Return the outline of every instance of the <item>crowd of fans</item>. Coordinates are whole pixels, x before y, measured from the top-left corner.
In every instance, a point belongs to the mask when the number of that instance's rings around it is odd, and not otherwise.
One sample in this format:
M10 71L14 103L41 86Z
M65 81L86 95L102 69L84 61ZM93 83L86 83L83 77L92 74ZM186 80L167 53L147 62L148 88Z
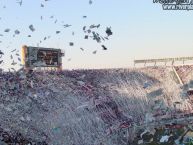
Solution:
M57 108L57 106L53 107L51 103L56 96L64 91L68 91L72 95L86 97L79 101L78 106L73 106L73 104L69 104L71 113L76 113L76 108L80 108L83 106L83 109L88 111L97 113L102 122L106 125L107 129L105 132L108 134L112 133L113 130L121 128L128 128L132 123L131 117L127 117L120 109L113 97L108 95L108 86L101 86L99 80L95 77L103 77L110 72L106 70L102 70L98 71L94 70L79 70L58 72L54 71L36 71L26 72L21 70L17 72L0 72L0 104L7 104L8 106L12 103L18 103L18 102L22 104L22 100L30 98L32 100L37 102L34 103L41 103L40 109L44 108L44 113L47 111L52 111ZM83 101L89 101L89 105L93 104L93 108L86 106L79 104ZM6 140L6 142L14 142L10 134L10 139L3 139L3 141ZM22 126L22 122L24 117L19 117L23 119L21 119L21 128ZM46 100L50 97L54 97L49 100ZM62 105L60 104L58 99L58 104L55 105ZM13 119L10 115L8 118ZM116 121L116 127L114 126ZM24 106L30 104L25 104ZM17 108L20 112L19 108ZM40 112L43 110L39 110Z
M30 138L35 139L34 143L63 144L73 145L80 142L85 145L96 144L106 141L106 145L116 144L113 139L117 134L117 139L128 140L128 136L121 135L121 132L130 131L129 128L133 128L133 125L138 125L146 120L147 114L152 108L152 98L147 98L148 91L156 90L163 86L164 80L160 74L164 74L163 69L155 69L150 68L146 70L134 69L120 69L98 70L78 70L55 72L57 71L33 71L27 72L23 70L16 72L0 72L0 109L2 110L0 116L1 127L9 134L10 139L3 138L2 141L10 142L10 143L18 141L13 139L19 133L25 141L30 141ZM157 93L154 93L152 97L159 97ZM165 91L163 91L160 95L164 95ZM151 74L155 72L158 74Z

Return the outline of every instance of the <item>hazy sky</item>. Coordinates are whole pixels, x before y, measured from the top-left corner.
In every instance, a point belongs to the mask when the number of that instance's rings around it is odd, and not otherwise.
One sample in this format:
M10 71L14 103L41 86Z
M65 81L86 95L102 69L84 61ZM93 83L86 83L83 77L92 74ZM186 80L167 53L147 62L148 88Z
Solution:
M51 39L43 42L40 46L45 47L60 48L65 50L66 54L63 60L63 68L101 68L124 67L133 66L133 59L154 58L186 56L193 56L193 11L163 11L161 4L154 4L152 0L141 1L133 0L93 0L93 4L89 5L88 0L51 0L47 2L43 0L23 0L23 5L19 6L16 2L16 0L0 0L0 34L4 35L2 38L0 35L0 50L4 51L5 54L4 59L6 63L0 66L5 68L10 66L10 51L14 49L20 50L23 44L34 46L46 36L51 36ZM105 35L105 28L111 26L113 34L110 38L110 40L103 43L109 49L106 51L102 50L101 45L90 39L85 41L82 29L84 25L89 26L92 24L101 24L101 28L99 30L100 34ZM12 37L14 32L17 29L22 33L16 37ZM32 23L36 30L35 32L31 32L28 27ZM71 24L72 27L64 29L61 24ZM3 31L7 28L12 29L8 34ZM74 47L70 47L69 44L71 41L75 43ZM55 32L60 30L61 34L56 35ZM39 7L42 2L44 4L44 8ZM88 17L85 19L81 18L84 14ZM97 54L92 54L93 50L97 50ZM80 47L84 48L86 50L81 52ZM54 19L48 18L54 14ZM74 36L72 36L72 31L76 32ZM40 20L40 16L43 16L43 20ZM54 21L57 19L58 21L55 25ZM72 61L67 61L70 57ZM26 37L30 34L31 38Z

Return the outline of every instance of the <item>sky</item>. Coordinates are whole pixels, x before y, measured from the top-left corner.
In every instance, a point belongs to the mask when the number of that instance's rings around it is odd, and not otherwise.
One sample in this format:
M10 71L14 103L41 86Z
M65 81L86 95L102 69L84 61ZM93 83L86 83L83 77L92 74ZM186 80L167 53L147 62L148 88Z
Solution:
M22 45L37 46L37 43L46 36L52 36L49 40L44 41L38 46L52 48L59 48L65 50L65 56L63 59L63 69L111 68L132 67L134 59L164 58L169 57L193 56L193 28L193 11L163 11L161 5L153 2L153 0L145 0L141 1L133 0L93 0L93 4L89 6L89 0L50 0L46 2L43 0L23 0L22 6L15 2L18 0L0 0L0 34L5 35L0 37L0 50L4 52L5 54L3 58L5 63L1 64L0 67L5 68L11 67L10 52L14 49L21 50ZM91 39L87 40L84 39L84 34L82 30L83 26L89 26L93 24L101 24L101 27L97 30L101 35L105 35L106 27L112 27L113 35L109 37L109 40L102 43L109 49L106 51L102 50L101 45ZM21 33L13 38L13 33L17 28ZM31 32L28 27L32 24L36 30L35 32ZM62 24L71 24L72 26L68 28L63 28ZM3 31L7 28L12 29L8 34ZM69 42L74 42L74 47L69 46ZM61 31L61 33L56 36L55 31ZM44 4L44 8L40 7L41 3ZM28 39L27 35L32 35L32 37ZM84 48L84 51L80 51L80 47ZM96 54L91 53L96 50L98 50ZM84 14L88 18L83 19ZM56 24L53 22L57 19L58 20ZM43 15L43 20L39 19ZM17 61L17 56L13 58ZM49 18L53 15L54 19ZM72 34L74 32L74 37Z

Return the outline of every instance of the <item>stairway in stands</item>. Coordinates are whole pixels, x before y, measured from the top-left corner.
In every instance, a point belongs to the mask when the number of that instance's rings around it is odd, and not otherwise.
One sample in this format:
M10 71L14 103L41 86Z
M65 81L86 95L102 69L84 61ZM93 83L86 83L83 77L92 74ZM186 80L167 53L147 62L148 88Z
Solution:
M183 66L176 66L174 67L176 71L183 83L183 84L187 84L189 79L188 78L188 77L193 70L193 66L189 65L185 65Z

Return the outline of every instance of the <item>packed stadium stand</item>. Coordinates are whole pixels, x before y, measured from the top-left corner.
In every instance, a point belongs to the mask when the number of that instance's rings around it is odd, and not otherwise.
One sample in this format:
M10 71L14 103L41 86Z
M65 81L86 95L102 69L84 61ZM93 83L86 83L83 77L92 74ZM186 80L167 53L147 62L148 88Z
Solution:
M175 69L183 81L184 86L180 85L176 78L172 67L154 67L150 67L127 69L111 69L89 70L68 70L60 72L48 71L35 71L29 74L23 71L15 72L0 72L0 117L1 127L0 136L5 138L5 133L8 139L4 142L13 142L10 138L14 138L16 133L20 133L27 143L31 142L43 144L63 145L124 145L135 136L135 126L139 127L149 123L158 122L164 120L171 120L192 113L192 107L191 96L187 95L185 84L186 86L192 78L193 66L181 66L175 67Z

